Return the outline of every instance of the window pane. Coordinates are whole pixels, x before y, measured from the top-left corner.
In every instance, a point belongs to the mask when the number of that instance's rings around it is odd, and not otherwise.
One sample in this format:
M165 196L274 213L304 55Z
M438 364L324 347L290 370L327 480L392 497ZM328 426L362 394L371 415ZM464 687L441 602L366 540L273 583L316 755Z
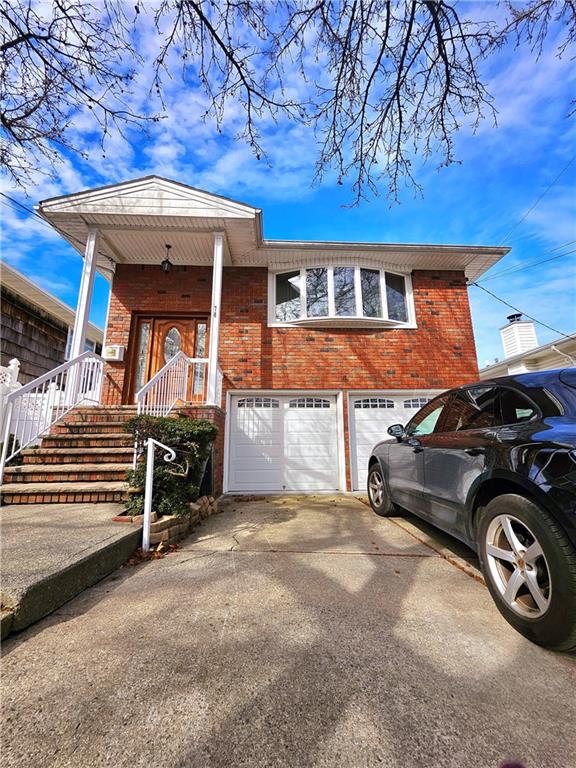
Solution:
M335 310L336 315L343 316L352 316L356 315L356 303L355 298L354 275L355 271L353 267L334 267L334 288Z
M176 355L180 349L181 343L181 335L179 331L176 327L172 327L165 336L164 345L164 359L166 363Z
M301 289L300 285L301 277L299 271L285 273L276 275L276 320L283 321L288 321L301 318Z
M405 283L405 279L401 276L390 273L386 273L386 289L388 309L388 315L389 319L405 322L407 322L406 294Z
M434 430L448 399L448 395L444 395L431 401L411 419L407 427L408 434L413 435L424 435L431 434Z
M380 274L379 270L361 269L361 278L363 315L367 317L382 317L382 308L380 290Z
M150 332L150 322L142 322L140 326L140 330L138 342L137 362L136 366L135 387L135 392L137 392L144 386L145 380L144 380L146 368L148 344Z
M510 389L502 389L501 394L501 399L502 423L506 425L521 423L529 420L537 413L536 409L529 400L519 393Z
M327 272L326 268L306 269L307 314L310 317L323 317L328 315L328 299Z
M488 428L496 426L499 421L498 392L495 387L479 387L472 389L459 391L454 395L449 404L447 414L443 428L445 432Z

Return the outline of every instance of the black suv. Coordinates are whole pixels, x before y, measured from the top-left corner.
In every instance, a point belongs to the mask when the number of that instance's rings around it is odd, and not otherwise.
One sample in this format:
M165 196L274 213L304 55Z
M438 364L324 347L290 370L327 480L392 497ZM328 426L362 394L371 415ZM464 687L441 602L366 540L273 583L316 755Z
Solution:
M497 607L511 625L529 639L545 647L565 651L576 651L576 368L508 376L463 386L434 398L413 417L406 427L395 425L388 429L389 439L376 445L369 460L368 495L373 510L380 515L392 514L397 504L465 542L478 552L483 574Z

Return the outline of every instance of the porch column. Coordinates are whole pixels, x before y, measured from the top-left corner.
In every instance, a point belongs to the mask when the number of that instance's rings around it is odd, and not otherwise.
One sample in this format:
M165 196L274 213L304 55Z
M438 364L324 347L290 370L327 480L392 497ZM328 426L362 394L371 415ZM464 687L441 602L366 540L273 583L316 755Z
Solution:
M209 343L208 374L206 404L221 406L217 400L218 378L219 335L222 280L223 258L223 233L214 233L214 246L212 288L212 302Z
M98 245L98 231L94 229L89 229L87 238L80 286L76 311L70 355L71 359L78 357L84 350L95 274L96 268L96 260Z

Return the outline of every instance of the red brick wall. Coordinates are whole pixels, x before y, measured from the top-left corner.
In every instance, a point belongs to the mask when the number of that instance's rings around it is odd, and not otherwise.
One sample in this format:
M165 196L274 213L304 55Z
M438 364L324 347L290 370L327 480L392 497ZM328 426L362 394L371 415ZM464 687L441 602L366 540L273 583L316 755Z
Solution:
M221 318L220 359L227 388L254 388L399 389L448 388L476 378L478 373L467 293L464 276L457 272L415 271L412 275L417 329L341 328L268 328L267 323L267 270L263 268L224 268ZM209 314L211 297L211 267L188 267L185 272L177 268L165 276L157 266L119 265L113 283L107 337L107 342L127 346L126 362L107 365L106 403L118 403L127 396L125 374L130 357L130 332L133 312L154 313L184 312Z
M477 378L478 372L465 278L461 272L415 271L412 276L417 328L408 330L371 328L270 328L267 324L267 295L268 277L266 268L224 268L221 318L220 363L225 376L225 389L446 389ZM128 398L126 372L130 360L130 335L134 313L171 313L210 314L211 294L211 267L176 268L166 275L156 266L119 265L113 283L106 343L126 345L126 362L107 364L104 403L117 404ZM223 417L218 419L221 432L215 454L215 482L221 488L223 459ZM351 487L347 403L344 398L345 445L348 489Z

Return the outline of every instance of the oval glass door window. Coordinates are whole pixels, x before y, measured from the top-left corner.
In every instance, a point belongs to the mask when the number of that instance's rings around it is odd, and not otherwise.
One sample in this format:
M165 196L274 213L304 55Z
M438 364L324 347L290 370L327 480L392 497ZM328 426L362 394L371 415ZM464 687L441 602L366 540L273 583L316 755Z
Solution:
M166 363L179 352L181 345L181 335L179 331L176 327L172 327L166 334L164 342L164 359Z

